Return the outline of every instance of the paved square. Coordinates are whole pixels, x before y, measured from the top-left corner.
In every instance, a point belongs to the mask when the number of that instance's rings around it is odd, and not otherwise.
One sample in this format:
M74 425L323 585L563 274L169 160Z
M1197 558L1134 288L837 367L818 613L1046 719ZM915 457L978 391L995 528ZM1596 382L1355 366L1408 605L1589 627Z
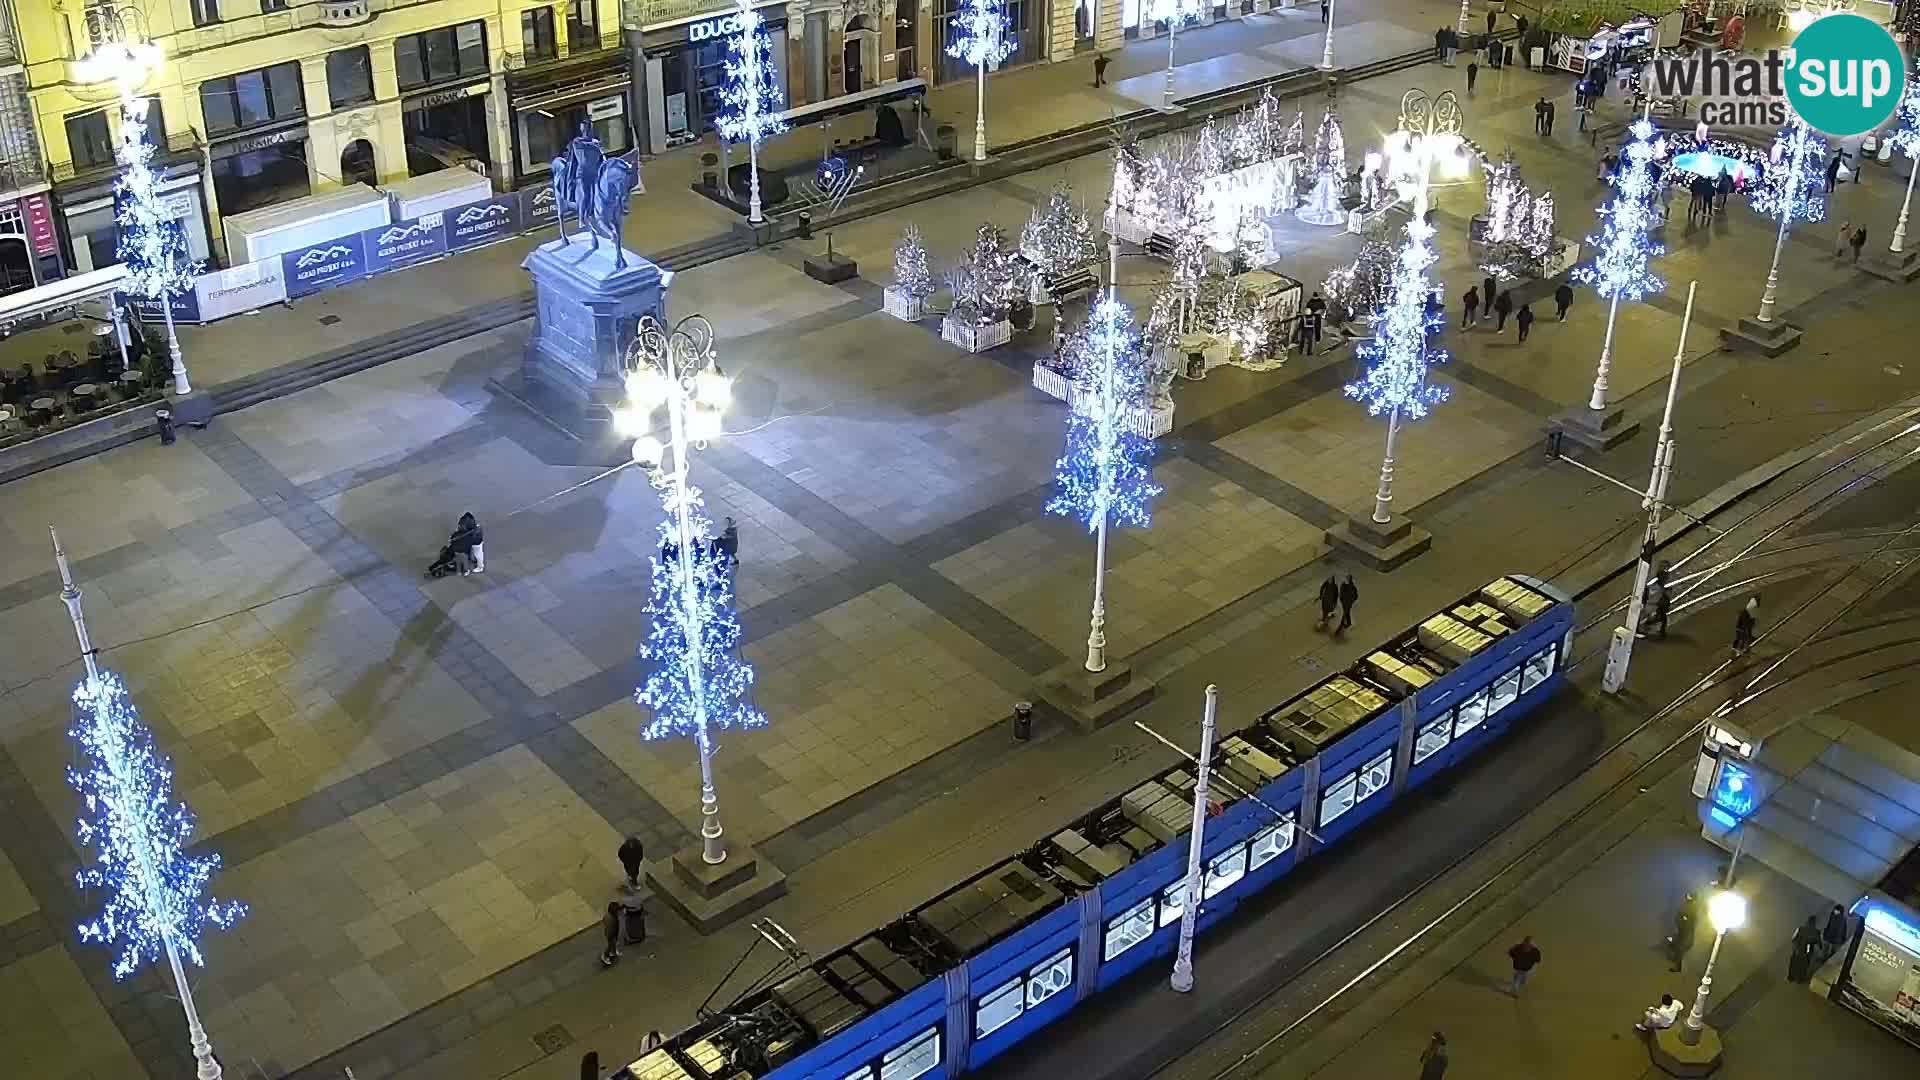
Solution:
M50 947L0 969L0 1049L5 1056L8 1075L35 1080L102 1080L107 1077L139 1078L147 1075L65 950Z

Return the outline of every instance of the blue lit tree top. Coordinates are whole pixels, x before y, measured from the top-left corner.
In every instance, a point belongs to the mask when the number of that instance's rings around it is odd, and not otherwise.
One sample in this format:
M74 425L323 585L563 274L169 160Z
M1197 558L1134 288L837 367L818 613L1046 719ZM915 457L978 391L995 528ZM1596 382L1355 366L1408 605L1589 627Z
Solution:
M1127 308L1109 296L1094 306L1077 352L1087 359L1076 397L1077 406L1070 417L1065 449L1056 466L1057 491L1046 507L1048 512L1081 520L1092 531L1109 518L1114 524L1144 527L1150 523L1150 501L1163 491L1151 478L1152 441L1128 428L1128 421L1148 408L1147 365L1141 341Z
M981 70L996 68L1015 50L1015 40L1007 33L1009 24L1004 0L963 0L961 8L951 17L955 36L946 51L949 55Z
M1424 417L1432 406L1447 400L1448 388L1426 383L1427 367L1447 361L1447 354L1427 340L1446 323L1444 309L1429 312L1427 270L1437 259L1430 242L1435 230L1417 217L1407 225L1408 240L1398 255L1388 303L1375 314L1375 337L1361 346L1357 354L1368 366L1362 379L1344 386L1345 395L1366 405L1370 416L1394 412L1410 421Z
M172 797L172 763L158 751L118 675L105 672L83 681L72 696L77 715L71 734L83 760L68 767L67 780L82 798L77 837L92 853L90 862L75 873L79 886L107 894L100 913L78 927L82 940L116 949L113 976L123 980L145 963L166 956L170 946L196 967L204 963L198 942L208 925L226 929L247 913L244 904L210 898L207 888L221 861L217 855L188 856L184 850L196 823L190 810Z
M1920 73L1916 75L1907 82L1897 114L1897 127L1888 137L1897 151L1911 158L1920 158Z
M747 141L755 143L789 129L777 116L784 108L784 98L772 52L771 37L759 12L750 6L749 0L741 0L734 15L739 27L730 39L725 83L721 92L721 109L715 121L722 137L734 142Z
M1654 126L1644 118L1631 125L1632 141L1628 146L1625 163L1613 179L1617 195L1599 210L1601 231L1585 241L1598 252L1592 265L1575 269L1574 280L1594 286L1600 297L1635 303L1665 288L1664 281L1649 270L1649 260L1664 253L1664 247L1648 235L1655 222L1656 185L1650 166L1665 151Z
M639 654L653 666L636 692L636 701L651 713L640 734L647 741L720 729L754 729L766 726L768 720L747 698L755 677L752 668L737 652L742 631L735 612L731 575L723 560L709 554L710 524L704 514L699 490L688 485L686 496L692 546L680 552L672 505L659 530L663 546L676 554L671 560L654 554L651 591L645 610L650 627Z
M1817 222L1825 217L1825 188L1826 142L1797 117L1777 134L1769 157L1763 182L1751 197L1752 208L1768 217L1781 219L1783 225L1798 220Z
M123 106L118 157L124 168L116 186L118 231L116 253L128 271L133 293L155 299L180 294L190 289L201 267L188 258L182 230L164 213L157 186L158 178L149 166L155 150L147 136L146 113L151 99L139 98Z

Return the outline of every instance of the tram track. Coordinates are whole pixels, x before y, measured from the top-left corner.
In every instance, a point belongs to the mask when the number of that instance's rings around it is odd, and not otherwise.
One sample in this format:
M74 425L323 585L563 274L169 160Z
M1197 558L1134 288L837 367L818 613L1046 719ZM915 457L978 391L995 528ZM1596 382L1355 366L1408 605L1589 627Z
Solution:
M1520 888L1543 858L1578 846L1616 815L1602 812L1673 765L1674 752L1694 744L1711 721L1830 671L1838 662L1904 651L1920 642L1920 635L1902 636L1835 657L1828 656L1766 682L1804 652L1849 634L1828 635L1836 625L1912 568L1904 558L1874 577L1870 568L1887 556L1911 551L1920 518L1905 528L1874 533L1880 542L1812 592L1758 636L1753 649L1798 636L1757 670L1729 655L1653 713L1610 742L1570 779L1567 790L1584 784L1577 803L1543 827L1531 815L1514 822L1404 891L1402 895L1300 966L1297 973L1274 990L1230 1014L1199 1042L1218 1038L1279 998L1317 968L1387 927L1418 898L1451 882L1457 895L1398 941L1375 943L1374 959L1223 1066L1179 1075L1219 1080L1250 1075L1280 1058L1290 1039L1311 1034L1317 1021L1334 1022L1340 1003L1404 956L1415 955L1448 939L1463 912L1478 910ZM1689 553L1690 559L1861 459L1920 431L1920 423L1823 467ZM1715 572L1754 556L1767 540L1824 509L1836 497L1920 452L1917 446L1850 479L1767 527L1759 538L1715 568ZM1544 829L1471 883L1456 880L1467 868L1531 825ZM1695 707L1715 689L1746 681L1723 703L1703 710ZM1862 539L1858 535L1806 540L1779 550L1795 550ZM1870 678L1910 667L1905 660L1854 677ZM1767 574L1806 576L1814 568L1798 565ZM1181 1062L1165 1063L1149 1075L1167 1077ZM1591 631L1609 620L1603 615L1581 629ZM1858 580L1864 570L1872 579L1862 587Z

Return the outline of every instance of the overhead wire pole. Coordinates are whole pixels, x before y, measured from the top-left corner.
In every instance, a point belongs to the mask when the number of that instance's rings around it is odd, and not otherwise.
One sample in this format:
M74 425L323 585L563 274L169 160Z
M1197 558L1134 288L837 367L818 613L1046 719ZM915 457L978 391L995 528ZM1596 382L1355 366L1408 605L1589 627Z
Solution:
M1194 985L1192 945L1203 888L1202 856L1212 753L1217 713L1218 687L1210 683L1205 689L1205 702L1193 802L1192 824L1190 829L1185 901L1182 910L1176 958L1170 981L1171 989L1182 993L1190 992Z

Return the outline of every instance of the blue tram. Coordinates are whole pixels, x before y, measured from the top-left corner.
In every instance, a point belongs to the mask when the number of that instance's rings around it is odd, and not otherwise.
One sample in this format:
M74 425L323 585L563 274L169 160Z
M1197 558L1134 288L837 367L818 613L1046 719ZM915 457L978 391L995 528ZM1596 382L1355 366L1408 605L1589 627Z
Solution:
M681 1033L617 1072L618 1080L906 1080L956 1077L983 1064L1101 990L1173 950L1187 895L1185 863L1195 781L1189 764L1181 762L921 906ZM1516 575L1502 578L1458 601L1217 743L1214 768L1225 781L1209 794L1225 808L1207 820L1199 930L1203 931L1322 847L1336 843L1403 793L1478 751L1561 685L1576 618L1570 598L1544 582Z

